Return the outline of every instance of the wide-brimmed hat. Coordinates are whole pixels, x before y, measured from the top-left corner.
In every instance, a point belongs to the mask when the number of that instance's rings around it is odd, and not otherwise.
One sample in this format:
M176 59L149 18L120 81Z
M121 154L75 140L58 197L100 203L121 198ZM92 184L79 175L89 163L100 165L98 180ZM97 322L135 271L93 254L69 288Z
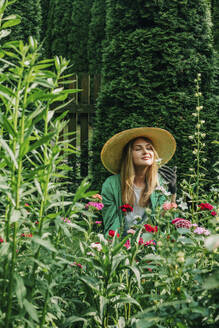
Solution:
M144 137L150 139L160 159L160 165L164 165L171 159L175 152L176 148L176 142L174 138L171 133L166 130L160 128L148 127L140 127L126 130L116 134L109 139L104 145L101 152L101 160L105 168L109 171L114 174L119 173L121 165L122 152L126 144L133 139L140 137Z

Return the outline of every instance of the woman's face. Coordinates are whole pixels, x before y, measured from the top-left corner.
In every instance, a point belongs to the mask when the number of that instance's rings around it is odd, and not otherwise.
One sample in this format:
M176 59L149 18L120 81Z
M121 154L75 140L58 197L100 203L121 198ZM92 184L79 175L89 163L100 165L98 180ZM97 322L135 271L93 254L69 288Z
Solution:
M154 152L152 147L150 143L143 138L140 137L135 140L132 146L132 155L133 163L135 167L141 167L150 166L153 164L154 160Z

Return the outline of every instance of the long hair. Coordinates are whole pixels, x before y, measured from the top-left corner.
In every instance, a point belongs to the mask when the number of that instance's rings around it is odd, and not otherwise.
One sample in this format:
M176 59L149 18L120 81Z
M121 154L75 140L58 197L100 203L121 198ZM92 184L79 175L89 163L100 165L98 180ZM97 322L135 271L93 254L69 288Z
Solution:
M128 143L124 148L122 156L120 175L121 177L122 199L123 204L129 204L133 206L135 202L134 187L133 189L135 174L135 170L132 157L132 150L134 141L138 138L135 138ZM151 144L154 155L154 161L152 165L147 167L145 179L146 187L142 191L139 202L139 206L145 207L149 204L150 196L154 190L158 183L157 177L158 169L157 161L156 161L159 157L150 140L144 137L141 137Z

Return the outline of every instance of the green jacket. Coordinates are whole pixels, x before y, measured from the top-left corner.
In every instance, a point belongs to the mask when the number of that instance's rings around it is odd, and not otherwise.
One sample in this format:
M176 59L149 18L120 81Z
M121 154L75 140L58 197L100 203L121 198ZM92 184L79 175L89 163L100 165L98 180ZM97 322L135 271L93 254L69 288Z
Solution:
M104 227L104 234L107 235L110 230L115 230L119 231L123 223L124 215L122 211L119 207L122 205L121 192L121 185L120 176L119 174L113 175L107 178L103 184L101 193L104 206L102 210L103 219ZM152 218L154 214L157 207L162 205L167 199L167 198L162 192L158 190L154 190L150 197L151 202ZM162 185L162 178L159 176L160 185ZM154 224L156 223L154 220Z

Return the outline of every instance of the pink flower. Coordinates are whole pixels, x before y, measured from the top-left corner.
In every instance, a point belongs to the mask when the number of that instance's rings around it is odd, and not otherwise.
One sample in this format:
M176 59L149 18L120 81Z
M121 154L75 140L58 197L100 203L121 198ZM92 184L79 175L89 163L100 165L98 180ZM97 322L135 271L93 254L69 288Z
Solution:
M187 229L191 228L192 225L191 222L185 219L181 218L177 218L173 220L172 219L172 224L174 224L176 228L187 228Z
M126 232L129 234L133 234L134 235L135 234L135 230L134 229L130 229Z
M197 206L201 208L201 210L213 210L214 207L210 204L208 203L202 203L199 205Z
M163 209L166 210L171 210L169 209L177 208L177 204L173 202L165 202L163 205Z
M102 210L103 206L104 207L103 203L93 202L88 202L85 207L88 209L89 207L94 208L98 210Z
M124 245L127 249L130 249L131 248L131 244L129 238Z
M95 221L96 224L102 224L102 221Z
M96 199L100 199L98 200L102 201L102 196L100 194L96 194L92 196L92 198Z
M96 242L97 243L91 243L91 246L93 249L97 249L97 251L101 251L102 249L102 245L100 243Z
M216 216L217 215L216 211L212 211L211 214L212 216Z
M156 245L156 244L155 240L148 240L150 241L145 242L145 246L152 245Z
M83 268L81 264L76 262L72 262L74 263L71 265L76 266L82 269Z
M199 235L203 234L207 236L210 235L210 231L202 227L197 227L194 231L195 234L199 234Z
M28 207L31 206L27 203L26 202L24 206L26 207Z

